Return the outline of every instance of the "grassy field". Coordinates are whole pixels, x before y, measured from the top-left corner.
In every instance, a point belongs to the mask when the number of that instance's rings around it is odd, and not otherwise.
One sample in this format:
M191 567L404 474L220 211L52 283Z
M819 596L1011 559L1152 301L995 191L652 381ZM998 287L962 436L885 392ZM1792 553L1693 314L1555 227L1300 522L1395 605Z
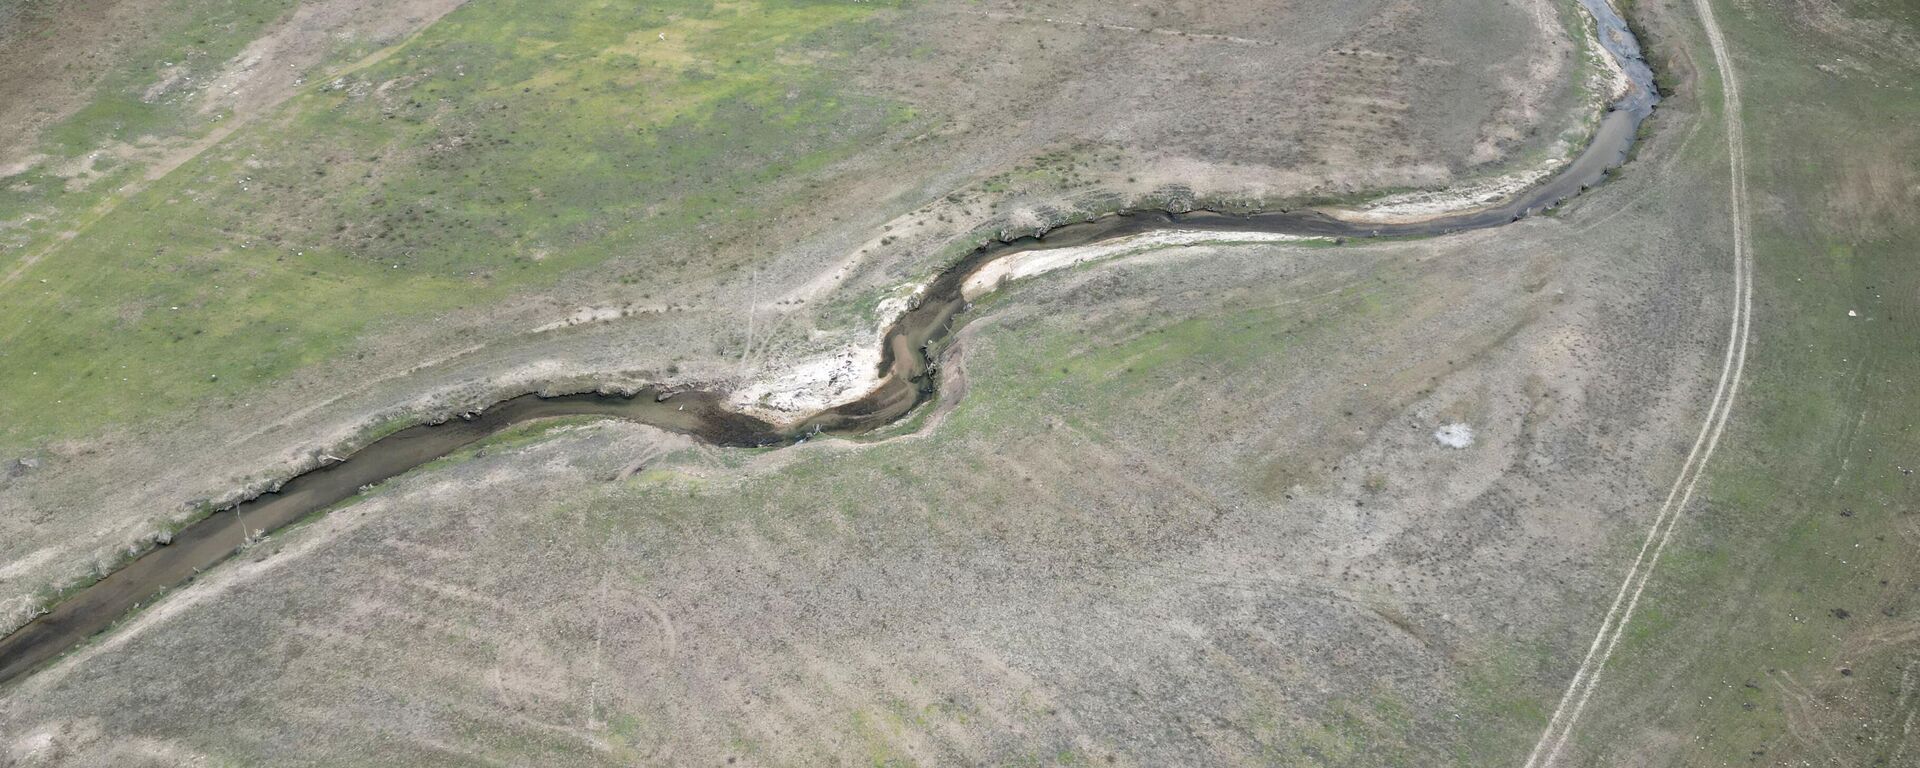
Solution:
M259 491L382 429L536 389L667 383L743 389L872 340L877 299L904 293L983 232L1024 232L1127 203L1276 200L1436 186L1526 160L1592 113L1569 78L1581 68L1560 24L1575 12L1567 2L1529 0L1530 14L1490 0L1403 4L1382 0L1301 6L1281 15L1253 0L1168 8L1090 3L1000 10L964 0L891 3L539 4L510 0L303 0L295 5L202 0L36 0L0 54L1 102L0 139L38 135L37 156L0 158L0 369L0 462L0 517L0 614L19 622L37 595L87 580L212 503ZM54 125L8 130L25 102ZM31 97L83 93L85 103Z
M82 658L20 687L0 726L31 735L57 729L78 754L128 758L156 748L241 762L274 760L279 733L305 732L305 753L331 760L484 761L626 764L676 758L753 763L1233 764L1486 765L1525 749L1554 694L1536 677L1559 657L1541 634L1590 602L1554 573L1591 540L1588 482L1627 487L1648 459L1620 448L1675 363L1620 347L1566 368L1545 362L1560 338L1646 333L1595 311L1602 274L1654 293L1691 294L1662 258L1625 245L1685 238L1598 233L1573 251L1556 245L1571 226L1559 220L1438 241L1352 246L1225 245L1178 249L1018 282L979 307L950 365L949 399L913 433L875 444L817 444L773 451L714 451L623 424L525 431L403 478L269 542L138 616ZM1451 419L1476 425L1473 451L1437 447L1432 428ZM186 680L166 671L226 653L220 675ZM1633 413L1575 394L1583 388L1634 393ZM379 691L364 708L310 707L354 689ZM1605 453L1591 474L1527 468ZM188 733L176 727L194 701L212 726ZM149 741L89 741L91 730L141 735ZM390 718L387 702L407 702L420 719Z
M1543 3L1545 26L1465 0L1461 8L1387 14L1381 1L1330 9L1284 24L1241 7L1069 9L1102 23L1071 26L1046 16L983 11L968 3L928 3L904 15L894 2L566 3L477 0L438 17L450 0L413 0L424 30L393 22L379 36L290 28L320 51L303 60L285 101L245 96L263 69L290 66L271 56L250 68L244 55L306 13L375 14L346 0L178 0L146 12L103 72L87 79L86 103L41 133L31 167L0 182L0 386L17 395L0 404L0 455L73 454L50 446L160 430L154 417L231 413L269 398L287 402L289 374L380 354L367 348L446 330L434 321L520 300L567 302L569 280L622 287L591 298L618 306L672 304L742 268L783 257L811 235L852 249L891 218L902 241L871 254L877 271L912 265L880 288L923 277L924 255L986 224L1028 226L1082 206L1095 211L1175 187L1229 199L1288 199L1447 182L1452 173L1492 173L1509 152L1531 160L1571 113L1588 114L1579 82L1490 82L1471 63L1448 69L1414 61L1466 38L1496 41L1475 53L1498 62L1535 54L1577 81L1585 65L1557 39L1571 8ZM60 41L64 12L155 0L48 0L21 13L46 20L34 39ZM1232 70L1219 89L1180 86L1181 79L1219 65ZM793 224L825 209L827 220L862 219L859 232ZM488 326L473 341L493 344L512 331ZM1218 136L1186 124L1204 113ZM763 234L780 221L785 240ZM825 172L850 161L860 172Z
M1741 81L1753 203L1756 288L1752 354L1733 421L1699 501L1687 512L1613 664L1568 764L1759 765L1909 765L1920 758L1915 681L1920 672L1920 488L1920 274L1914 269L1913 244L1920 241L1920 70L1900 55L1897 36L1845 39L1779 7L1716 3ZM1848 3L1845 12L1890 19L1890 27L1853 28L1855 34L1917 31L1911 8ZM1719 81L1703 63L1702 99L1717 106ZM1724 116L1715 114L1706 131L1718 137Z
M541 4L494 1L466 5L375 63L304 87L286 103L123 200L118 185L143 171L130 165L72 192L53 162L13 178L0 193L0 221L43 215L14 232L1 269L39 255L0 299L1 454L208 398L235 398L296 368L354 353L353 343L365 330L481 303L620 257L621 273L657 284L733 268L685 244L712 229L728 230L805 190L780 184L842 156L913 115L902 106L842 93L811 66L835 49L825 42L883 6L871 3L654 3L641 10L617 3ZM62 156L202 131L219 120L161 100L148 104L137 68L106 78L95 101L46 133L47 153ZM202 11L236 19L200 18L158 41L147 56L219 64L228 51L197 36L204 26L230 31L229 45L279 13L282 4L239 7L221 2ZM345 49L332 60L353 63L371 52Z
M621 424L533 424L399 479L250 551L16 690L0 708L1 749L73 761L581 762L1482 765L1519 763L1541 730L1697 428L1720 358L1729 275L1719 83L1685 0L1639 0L1650 32L1694 63L1631 167L1554 218L1427 241L1316 246L1220 245L1150 254L1019 282L976 306L941 402L878 442L724 452ZM853 98L809 68L808 55L869 33L858 5L689 6L662 17L477 2L354 75L312 81L287 105L82 227L0 303L12 320L0 383L41 398L90 398L73 414L6 399L0 449L91 430L144 408L216 396L355 350L357 312L390 323L492 299L602 263L620 281L636 245L753 226L740 210L802 191L783 181L923 117L887 99ZM1920 432L1920 281L1910 267L1920 232L1920 111L1911 20L1896 3L1835 6L1899 23L1850 25L1810 10L1717 4L1742 79L1757 271L1754 341L1731 427L1561 765L1908 765L1920 713ZM1038 185L1080 189L1126 160L1107 149L1064 150L986 178L984 192ZM687 274L732 268L682 248L646 268ZM70 203L24 202L78 217L107 196L99 182ZM1435 427L1471 423L1472 448L1437 446ZM704 41L759 41L723 58ZM49 194L44 176L9 194Z
M114 4L49 1L0 3L0 22L5 22L13 44L24 48L47 45L84 52L80 57L59 51L41 54L60 69L10 73L31 85L53 85L66 92L28 109L61 118L38 131L21 131L38 139L31 152L70 162L114 144L152 143L204 133L210 121L175 91L155 87L161 80L182 83L211 80L246 44L296 6L295 0L178 0L139 17L126 27L106 30L88 29L97 19L72 17L77 13L107 15ZM65 206L72 203L65 177L53 182L27 177L8 179L8 206L36 203ZM133 169L110 159L93 165L92 177L126 180ZM108 40L64 38L76 29L99 33ZM344 45L335 52L340 59L367 53ZM72 98L74 108L64 115L58 104Z

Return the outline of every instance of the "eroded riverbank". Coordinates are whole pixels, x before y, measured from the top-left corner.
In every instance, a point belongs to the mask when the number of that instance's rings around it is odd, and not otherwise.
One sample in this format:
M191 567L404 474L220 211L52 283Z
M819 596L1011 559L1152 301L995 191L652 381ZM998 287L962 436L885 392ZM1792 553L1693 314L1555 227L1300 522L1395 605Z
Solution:
M956 330L977 290L967 288L989 266L1018 253L1088 246L1149 233L1174 230L1209 233L1263 233L1332 239L1427 236L1500 226L1556 205L1595 183L1624 161L1640 122L1650 114L1655 99L1651 78L1632 40L1604 0L1582 0L1599 21L1603 46L1631 80L1628 92L1607 111L1587 148L1551 179L1502 204L1420 221L1392 223L1352 221L1321 210L1285 210L1243 215L1206 211L1131 211L1053 229L1041 235L989 242L939 274L884 334L877 384L865 396L782 426L725 407L725 393L699 390L664 394L649 388L630 396L588 393L549 397L526 394L443 424L413 426L372 443L341 461L295 477L276 490L217 513L183 530L169 545L158 548L73 595L0 642L0 683L14 679L110 626L121 617L232 554L259 533L269 532L347 499L365 489L518 423L577 414L620 418L690 435L716 445L750 447L788 444L820 434L855 435L895 422L931 396L937 379L933 350Z

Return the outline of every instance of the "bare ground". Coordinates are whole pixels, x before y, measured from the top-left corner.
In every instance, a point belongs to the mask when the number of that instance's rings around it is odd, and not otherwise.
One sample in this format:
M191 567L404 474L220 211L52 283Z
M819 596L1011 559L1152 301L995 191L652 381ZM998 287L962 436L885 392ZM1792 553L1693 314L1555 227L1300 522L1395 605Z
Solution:
M503 303L457 310L425 322L381 327L362 339L355 357L307 368L281 381L192 408L33 448L40 466L0 485L0 524L9 568L0 584L17 619L35 592L103 567L200 503L244 496L357 441L372 424L469 408L526 389L672 382L741 383L777 374L791 364L872 341L872 319L847 311L847 301L926 278L953 240L975 230L1019 232L1130 201L1282 200L1446 183L1545 148L1591 114L1568 87L1574 55L1557 7L1537 2L1521 8L1463 0L1458 7L1382 2L1337 7L1197 4L1145 8L934 5L887 17L882 43L862 43L845 75L873 92L913 103L941 122L815 175L809 210L773 210L752 230L697 233L704 259L690 259L696 241L674 242ZM349 3L302 5L240 59L234 71L280 73L304 49L281 43L312 24L370 24L393 35L432 18L428 10L398 10L369 22ZM235 87L230 93L268 103L287 83ZM619 319L568 325L606 307L622 307ZM226 89L204 89L196 96L215 106ZM693 266L655 271L661 257ZM1487 71L1524 72L1525 76L1488 80ZM649 276L638 287L610 277Z

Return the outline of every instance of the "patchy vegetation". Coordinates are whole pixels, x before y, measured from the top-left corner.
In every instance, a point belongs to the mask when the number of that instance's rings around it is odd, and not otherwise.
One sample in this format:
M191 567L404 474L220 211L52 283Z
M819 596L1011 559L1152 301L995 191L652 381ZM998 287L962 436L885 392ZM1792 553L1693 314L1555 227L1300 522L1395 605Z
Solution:
M656 251L627 265L662 281L731 267L692 255L669 259L660 242L739 223L798 191L777 183L822 166L909 117L906 108L838 91L805 64L806 37L829 25L855 22L874 5L827 3L773 9L754 6L569 4L563 8L482 2L461 9L393 55L360 70L312 84L262 121L273 128L234 136L74 229L0 301L8 328L0 385L16 395L0 403L0 444L18 448L279 379L294 369L350 354L362 331L426 314L485 303L620 254ZM106 97L48 132L55 148L137 140L186 107L127 100L131 84L109 81ZM57 203L65 191L53 167L13 177L7 208L22 212Z
M1522 761L1557 703L1704 414L1725 338L1729 275L1719 84L1686 2L1639 0L1636 24L1660 41L1672 97L1628 172L1550 218L1429 241L1294 245L1219 243L1150 251L1020 281L982 301L942 362L952 398L868 442L822 440L779 451L719 451L623 423L531 424L288 532L134 617L112 635L8 690L0 721L8 760L36 762L556 762L1487 765ZM431 384L481 398L496 367L590 382L593 370L749 377L865 321L970 233L1040 225L1124 199L1298 199L1424 185L1417 146L1541 148L1478 121L1503 107L1471 100L1411 38L1481 21L1472 12L1414 25L1408 5L1260 14L1339 41L1286 69L1303 93L1220 107L1197 140L1153 121L1192 104L1130 101L1083 65L1178 61L1203 81L1121 66L1147 92L1255 91L1209 56L1257 55L1273 30L1235 6L1101 9L928 3L924 15L838 4L689 5L660 17L477 1L353 72L311 80L281 108L106 209L96 183L48 216L98 216L0 295L24 354L77 385L44 386L6 364L9 443L50 455L6 477L8 584L43 583L37 548L105 518L61 514L87 479L155 442L85 442L105 424L203 396L309 398L285 382L317 366L421 357L390 324L336 328L365 296L391 325L490 302L545 321L591 307L672 306L486 344L463 363L423 367L336 407L272 424L374 424ZM1728 433L1560 765L1907 764L1920 709L1914 391L1917 113L1909 20L1893 4L1804 2L1778 8L1719 3L1743 81L1758 280L1752 356ZM102 353L147 366L148 390L88 389ZM1310 130L1253 137L1240 110L1303 106ZM1237 188L1269 162L1340 172ZM295 439L264 426L226 450L256 458ZM1006 103L1054 92L1083 123ZM210 457L161 476L161 499L215 466ZM1170 185L1202 155L1212 190ZM822 198L838 204L810 225L781 217ZM1014 95L935 86L993 76ZM1424 111L1412 103L1428 90L1469 105ZM1471 424L1472 443L1447 448L1435 430ZM34 243L64 227L30 222L10 231ZM342 50L338 62L361 62L393 42ZM757 41L731 58L701 41ZM96 405L46 414L48 397ZM1355 101L1335 83L1396 97ZM1478 168L1463 148L1444 176ZM935 163L965 148L986 162ZM44 168L17 177L43 195ZM788 252L753 248L798 233Z
M8 65L27 67L65 44L87 53L75 103L19 124L32 145L0 160L0 387L0 460L27 457L39 467L0 478L0 604L81 577L211 500L263 489L393 423L445 416L529 391L666 385L742 390L875 340L877 311L983 236L1024 233L1124 205L1238 206L1441 185L1532 156L1594 111L1563 76L1579 68L1566 5L1530 0L1523 13L1479 0L1414 5L1378 0L1278 13L1254 1L1185 6L1006 6L961 2L542 4L511 0L185 2L176 9L204 26L162 19L118 26L124 37L64 40L60 20L102 9L149 20L145 0L46 0Z
M1755 219L1756 301L1753 353L1733 423L1700 500L1679 527L1655 580L1575 743L1580 755L1567 764L1610 764L1658 759L1676 765L1903 765L1920 757L1920 613L1920 570L1912 553L1920 540L1920 432L1915 426L1920 323L1913 310L1920 283L1912 267L1911 244L1920 238L1920 98L1912 59L1832 57L1863 41L1833 38L1835 30L1887 33L1875 46L1897 46L1918 20L1874 4L1801 3L1788 8L1715 4L1740 80ZM1725 162L1720 147L1701 147L1698 162L1708 168ZM1718 78L1701 81L1702 100L1718 105ZM1810 6L1824 6L1824 24L1807 24ZM1717 109L1708 129L1719 132Z

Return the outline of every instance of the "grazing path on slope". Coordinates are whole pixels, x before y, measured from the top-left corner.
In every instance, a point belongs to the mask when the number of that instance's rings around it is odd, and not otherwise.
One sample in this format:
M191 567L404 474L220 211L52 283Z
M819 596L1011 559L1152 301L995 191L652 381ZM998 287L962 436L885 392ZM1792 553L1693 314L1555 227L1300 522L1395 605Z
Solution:
M1747 355L1752 297L1752 267L1747 218L1742 107L1737 78L1723 34L1713 14L1710 0L1693 0L1704 28L1723 84L1722 114L1728 146L1730 182L1729 200L1733 245L1733 288L1732 315L1726 352L1715 393L1695 442L1651 527L1588 651L1527 760L1524 768L1546 768L1557 760L1575 728L1625 630L1669 540L1713 454L1732 411Z

